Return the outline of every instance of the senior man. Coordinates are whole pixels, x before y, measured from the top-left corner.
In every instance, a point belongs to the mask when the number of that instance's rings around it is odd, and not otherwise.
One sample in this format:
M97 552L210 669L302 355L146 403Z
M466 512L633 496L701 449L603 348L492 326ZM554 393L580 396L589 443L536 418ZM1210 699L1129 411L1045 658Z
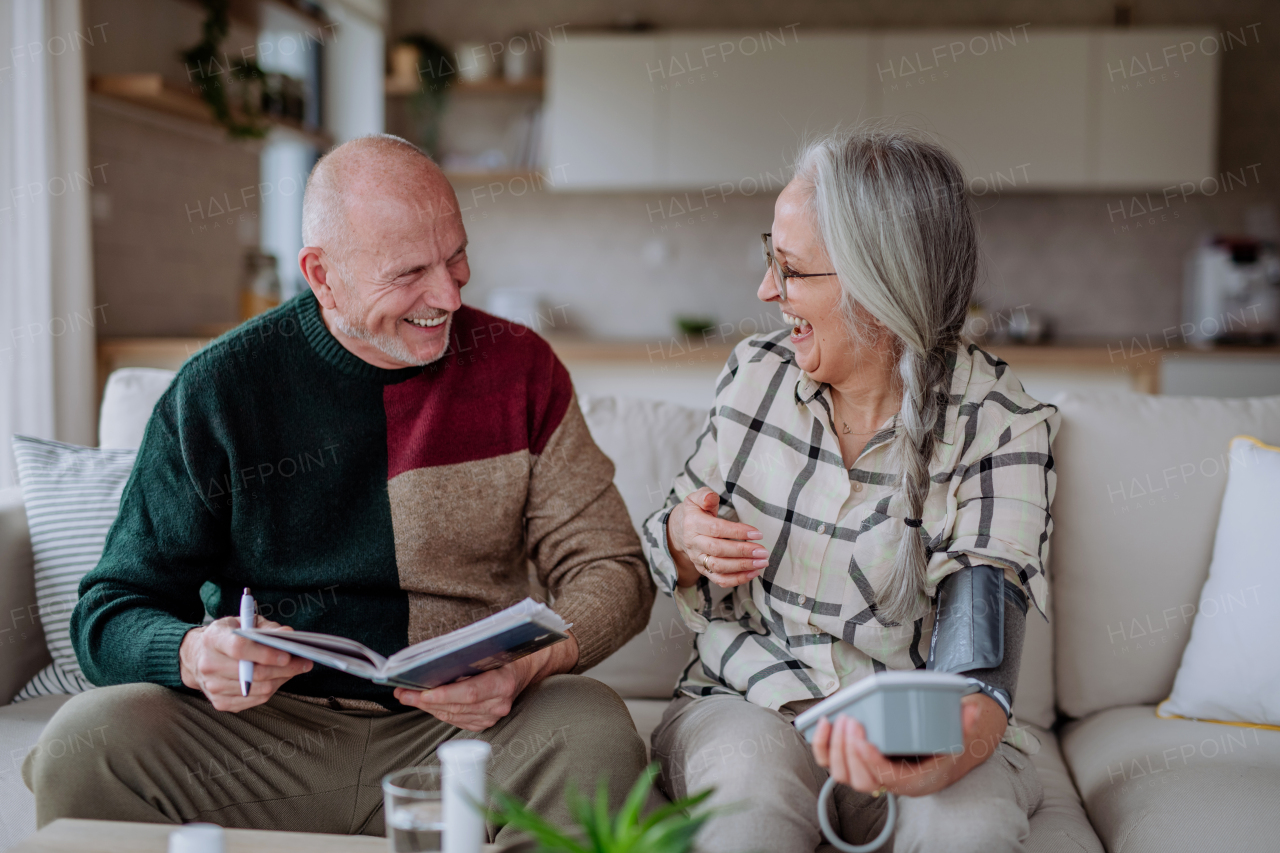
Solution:
M300 264L311 290L238 328L189 359L154 409L100 563L82 582L70 629L83 672L99 689L74 697L49 722L44 741L101 729L106 746L69 754L36 748L23 766L24 779L36 794L38 824L65 817L165 822L206 821L249 828L375 834L384 832L380 779L394 769L432 763L439 744L470 736L493 744L490 780L564 824L566 783L590 790L606 768L616 804L645 766L645 749L621 700L604 685L577 674L602 660L645 625L654 594L637 537L612 479L613 466L591 440L563 365L535 333L462 305L459 290L468 280L467 238L454 192L435 163L406 141L381 135L346 143L319 160L307 185ZM572 624L571 639L479 676L428 691L393 690L245 640L232 633L242 587L251 587L262 611L298 630L319 630L357 639L383 655L473 622L528 595L530 561L559 614ZM242 698L237 675L241 658L256 663L252 690Z

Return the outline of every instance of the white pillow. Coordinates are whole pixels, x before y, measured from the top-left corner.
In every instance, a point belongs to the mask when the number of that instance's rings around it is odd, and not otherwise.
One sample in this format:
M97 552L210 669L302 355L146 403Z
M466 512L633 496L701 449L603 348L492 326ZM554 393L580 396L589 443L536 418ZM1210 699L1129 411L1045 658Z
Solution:
M1170 697L1157 707L1157 715L1242 724L1280 726L1280 620L1280 556L1275 537L1280 528L1280 449L1246 436L1238 436L1230 442L1229 477L1216 532L1209 574L1201 593L1191 633Z
M99 446L103 448L138 448L151 414L157 402L170 385L175 375L175 371L147 368L122 368L111 373L103 392L99 422Z
M30 532L39 615L53 663L40 672L14 698L14 702L42 695L78 693L93 687L83 676L70 639L70 617L78 598L78 586L84 575L98 564L108 532L118 513L121 494L132 469L137 450L91 448L14 435L13 446Z

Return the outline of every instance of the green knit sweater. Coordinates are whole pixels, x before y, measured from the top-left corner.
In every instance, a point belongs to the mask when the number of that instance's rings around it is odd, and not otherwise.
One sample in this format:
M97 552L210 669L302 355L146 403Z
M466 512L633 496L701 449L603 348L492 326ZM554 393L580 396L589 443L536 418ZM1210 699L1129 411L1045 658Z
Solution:
M654 595L639 543L612 480L613 466L590 439L567 374L546 343L529 330L464 306L453 317L448 356L426 368L380 369L349 353L327 330L309 291L231 332L188 360L158 403L151 417L99 565L83 579L70 626L84 675L97 685L145 681L181 688L178 652L183 636L208 614L236 616L241 589L250 586L263 616L286 625L352 637L383 655L470 623L529 594L529 561L580 644L579 672L604 658L644 626ZM371 700L399 708L389 689L319 665L281 689L306 696Z

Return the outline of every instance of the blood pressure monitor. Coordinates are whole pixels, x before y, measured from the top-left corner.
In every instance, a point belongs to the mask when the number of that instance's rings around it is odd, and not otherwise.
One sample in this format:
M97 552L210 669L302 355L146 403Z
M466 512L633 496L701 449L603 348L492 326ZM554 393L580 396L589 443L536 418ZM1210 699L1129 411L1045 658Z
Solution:
M960 698L982 689L976 680L953 674L917 670L876 673L840 690L797 717L793 725L811 743L822 718L833 721L841 715L852 717L862 724L868 740L885 756L899 758L961 753L965 749ZM877 838L865 845L851 845L841 840L830 825L827 815L827 802L837 782L829 777L821 792L818 804L819 821L829 842L847 853L868 853L881 847L893 830L896 817L896 804L893 794L888 794L889 812L885 827Z

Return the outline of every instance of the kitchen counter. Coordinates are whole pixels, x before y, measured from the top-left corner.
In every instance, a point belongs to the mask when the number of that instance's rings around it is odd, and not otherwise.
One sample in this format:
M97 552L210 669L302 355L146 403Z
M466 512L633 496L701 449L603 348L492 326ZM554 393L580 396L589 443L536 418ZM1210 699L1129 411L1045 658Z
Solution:
M1142 336L1126 340L1069 342L1028 345L1001 343L984 344L982 348L1008 362L1021 376L1064 377L1093 382L1092 388L1101 382L1143 393L1162 392L1162 369L1179 362L1257 363L1280 370L1280 346L1253 347L1233 346L1198 347L1161 345L1161 341ZM644 385L620 386L620 393L653 394L653 389L684 377L702 384L712 381L727 359L735 342L718 337L679 335L658 340L602 340L564 335L547 335L548 341L579 384L590 386L589 391L599 393L608 386L607 377L615 375L644 380ZM131 366L175 369L212 339L206 336L173 337L103 337L98 340L98 389L102 388L110 371Z

